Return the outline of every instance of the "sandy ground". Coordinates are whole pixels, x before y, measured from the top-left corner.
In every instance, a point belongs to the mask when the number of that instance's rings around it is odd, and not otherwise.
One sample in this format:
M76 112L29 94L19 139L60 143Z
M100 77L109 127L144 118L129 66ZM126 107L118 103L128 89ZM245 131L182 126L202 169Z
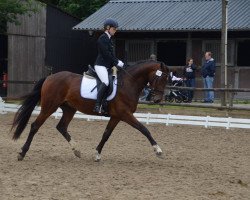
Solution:
M69 145L54 127L59 121L51 118L42 126L35 138L27 155L23 161L17 161L17 154L27 138L28 127L17 142L12 141L9 133L10 125L13 118L13 114L0 115L0 200L11 199L40 200L71 200L98 199L133 200L137 199L144 200L158 199L163 200L208 200L250 200L250 130L242 129L234 129L228 130L221 128L212 128L206 129L202 127L184 126L146 125L163 150L164 154L162 160L156 157L151 146L144 136L126 124L120 123L104 148L102 154L102 159L100 163L93 162L95 147L99 142L107 122L87 122L82 120L74 119L70 125L69 130L73 138L77 141L83 156L79 159L74 156Z

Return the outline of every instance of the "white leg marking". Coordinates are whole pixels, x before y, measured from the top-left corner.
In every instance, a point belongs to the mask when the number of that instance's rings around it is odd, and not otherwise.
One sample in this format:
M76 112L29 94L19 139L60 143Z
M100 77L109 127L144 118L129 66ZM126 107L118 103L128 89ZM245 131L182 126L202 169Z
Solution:
M160 145L153 145L154 151L155 151L157 156L160 156L162 153L162 151L160 147L158 146Z
M98 151L96 151L95 156L95 162L99 162L101 159L101 154L98 153Z

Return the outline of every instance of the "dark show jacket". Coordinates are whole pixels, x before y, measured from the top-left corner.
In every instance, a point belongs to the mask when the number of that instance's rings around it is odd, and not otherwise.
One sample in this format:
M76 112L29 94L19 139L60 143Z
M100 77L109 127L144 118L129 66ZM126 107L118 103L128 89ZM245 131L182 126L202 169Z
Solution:
M98 54L97 58L95 62L95 65L105 66L107 68L112 68L112 67L117 65L118 63L118 59L115 57L114 52L113 43L112 41L106 33L103 33L98 39L97 43L98 49Z

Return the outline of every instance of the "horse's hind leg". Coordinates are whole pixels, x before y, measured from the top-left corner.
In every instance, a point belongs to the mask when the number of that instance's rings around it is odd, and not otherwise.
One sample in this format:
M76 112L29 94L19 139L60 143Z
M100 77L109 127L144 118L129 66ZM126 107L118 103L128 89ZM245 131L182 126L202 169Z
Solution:
M38 116L36 120L31 124L31 128L27 139L21 150L23 150L19 153L18 158L18 160L21 161L25 156L30 147L32 141L34 136L45 121L53 112L49 113L46 113L46 114L41 111L41 112Z
M66 104L63 105L59 107L62 109L63 113L62 117L59 122L57 126L56 127L57 129L62 135L69 143L70 144L75 155L76 156L80 158L81 156L81 154L79 150L77 150L76 144L74 140L71 137L67 130L68 128L68 126L73 117L76 112L76 109L73 108Z

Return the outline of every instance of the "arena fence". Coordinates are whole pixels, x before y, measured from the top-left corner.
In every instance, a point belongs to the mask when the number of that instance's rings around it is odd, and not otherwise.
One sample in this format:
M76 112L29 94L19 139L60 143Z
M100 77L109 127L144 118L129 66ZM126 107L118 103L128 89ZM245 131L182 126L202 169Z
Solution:
M234 118L228 117L228 118L204 116L188 116L180 115L162 114L140 113L135 113L134 116L141 122L148 124L156 124L154 123L164 124L168 126L177 124L184 125L192 125L203 126L207 128L210 127L225 127L226 129L233 128L242 128L249 129L250 127L250 119ZM0 114L5 114L9 112L17 112L19 105L6 103L0 98ZM74 118L78 118L88 120L86 121L101 120L109 120L109 118L108 117L89 115L83 114L79 112L77 112L74 117ZM59 109L54 113L52 114L56 119L60 118L62 115L62 111L63 110ZM40 107L36 107L33 112L32 114L36 115L40 113Z
M231 110L250 110L250 108L249 107L245 107L239 106L233 104L234 102L235 96L236 94L241 92L248 93L250 94L250 89L248 88L232 88L232 84L231 86L230 84L228 88L209 88L211 89L205 88L198 88L188 87L172 86L168 86L168 85L164 88L167 90L173 89L174 90L184 90L189 91L187 90L196 91L210 91L219 92L222 94L226 93L226 98L224 104L222 98L219 100L221 101L220 105L211 105L213 104L205 105L198 105L191 103L193 104L179 103L171 103L167 102L163 103L159 103L158 105L171 105L180 106L195 107L214 108L224 109ZM29 84L33 85L38 81L22 81L10 80L6 81L0 80L0 87L2 83L11 84ZM142 101L141 104L153 104L150 102L146 101ZM18 99L18 98L10 96L9 96L5 98L8 99Z

